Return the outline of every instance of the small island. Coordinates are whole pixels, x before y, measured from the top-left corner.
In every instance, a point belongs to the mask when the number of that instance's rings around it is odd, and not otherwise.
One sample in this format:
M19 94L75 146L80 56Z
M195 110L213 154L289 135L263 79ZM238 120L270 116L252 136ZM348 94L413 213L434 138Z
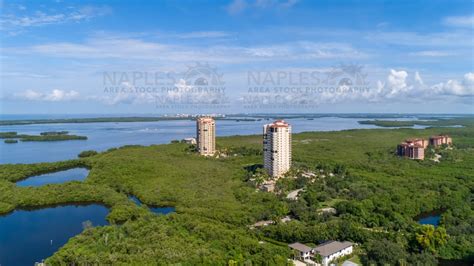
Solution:
M73 135L69 135L69 132L65 131L52 131L50 132L43 132L38 135L19 134L16 132L0 132L0 139L6 139L4 143L17 143L19 140L24 142L29 141L54 141L77 140L87 140L86 136Z
M380 127L393 128L397 127L404 128L411 128L415 126L436 127L457 127L474 126L473 119L469 117L460 117L456 118L446 119L434 118L423 120L381 120L377 119L373 120L364 120L358 121L359 124L366 125L372 125Z

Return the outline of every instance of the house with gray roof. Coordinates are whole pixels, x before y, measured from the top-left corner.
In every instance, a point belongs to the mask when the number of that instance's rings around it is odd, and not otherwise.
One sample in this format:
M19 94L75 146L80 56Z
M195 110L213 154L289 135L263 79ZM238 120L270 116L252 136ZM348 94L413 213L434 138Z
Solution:
M308 246L298 242L287 245L295 251L295 258L304 262L311 265L316 264L311 258L315 259L315 255L319 254L321 263L324 266L328 266L332 262L339 258L344 256L349 255L353 252L353 246L354 244L348 241L341 242L337 241L328 241L314 248Z
M315 247L313 252L318 254L321 256L322 260L321 259L322 265L327 266L331 262L337 259L338 258L351 254L353 251L353 243L348 241L341 242L337 241L329 241Z
M309 259L313 254L313 248L310 247L298 242L295 243L287 245L296 252L295 256L297 259L304 260Z

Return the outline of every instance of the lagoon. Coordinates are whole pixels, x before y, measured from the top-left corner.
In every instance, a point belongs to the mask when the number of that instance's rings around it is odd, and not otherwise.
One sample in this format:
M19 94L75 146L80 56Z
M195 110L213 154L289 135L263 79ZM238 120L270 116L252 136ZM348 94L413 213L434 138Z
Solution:
M68 170L51 173L30 177L21 181L17 182L16 185L22 187L31 186L35 187L49 184L53 184L64 183L70 181L82 181L88 176L89 170L85 168L74 168Z
M30 266L49 257L68 241L68 239L82 232L83 230L83 222L88 221L92 222L92 226L100 226L108 224L105 218L108 213L108 209L102 205L93 204L89 205L73 205L31 210L17 210L0 217L0 265Z
M440 219L441 218L440 214L436 214L432 215L426 216L420 218L418 221L418 223L422 225L426 225L427 224L432 225L436 227L439 225Z
M144 205L148 207L150 211L156 214L168 214L176 211L174 207L155 207L146 205ZM133 201L136 205L140 206L144 204L136 197L134 196L129 196L129 199Z

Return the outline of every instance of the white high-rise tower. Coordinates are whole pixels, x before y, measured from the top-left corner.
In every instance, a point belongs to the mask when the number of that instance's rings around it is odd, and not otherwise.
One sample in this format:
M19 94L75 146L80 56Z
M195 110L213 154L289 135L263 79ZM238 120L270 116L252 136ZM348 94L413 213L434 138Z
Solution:
M215 151L215 120L211 117L201 117L197 119L197 134L196 138L198 151L201 155L210 156L214 155Z
M283 120L278 120L273 123L264 125L263 130L263 142L264 164L264 168L267 170L268 174L274 177L279 177L288 171L291 166L291 141L292 143L291 134L291 126Z

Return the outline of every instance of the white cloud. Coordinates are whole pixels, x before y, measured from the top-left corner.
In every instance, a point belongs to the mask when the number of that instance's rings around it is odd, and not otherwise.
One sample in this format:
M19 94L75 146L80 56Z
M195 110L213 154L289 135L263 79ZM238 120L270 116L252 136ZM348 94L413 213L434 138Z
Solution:
M229 37L231 34L227 32L219 31L195 31L197 32L192 32L180 34L177 36L180 38L214 38Z
M90 19L108 14L112 10L108 7L104 7L84 6L85 7L74 8L72 12L56 13L48 13L40 11L36 11L35 13L28 15L19 16L12 14L5 14L0 17L0 29L10 31L20 31L25 28L36 27L48 25L59 24L63 24L69 22L77 22L86 21Z
M429 33L411 32L406 31L398 32L393 31L387 32L367 32L364 38L374 44L381 43L394 44L415 47L465 47L472 47L472 32L468 30L459 29L454 31Z
M344 88L340 86L338 90L329 91L327 90L322 93L314 94L288 95L292 97L299 97L301 101L310 102L317 104L327 103L358 102L365 102L382 104L397 103L419 103L426 104L441 101L461 102L466 103L466 99L472 103L474 92L474 73L466 73L462 81L454 80L449 80L445 82L434 85L426 85L418 71L411 74L404 70L399 70L391 69L389 73L384 81L377 80L374 86L368 85L370 90L353 91L355 90L343 90ZM268 96L276 96L272 94Z
M244 0L233 0L226 8L228 12L228 13L233 14L237 14L243 11L247 6L247 2Z
M7 48L4 50L17 54L35 54L65 58L88 59L95 59L114 58L128 60L136 59L147 60L160 60L168 62L184 62L201 61L234 63L239 62L252 62L266 60L303 60L333 58L362 58L368 56L367 55L353 48L350 44L340 43L322 43L305 41L285 43L277 45L257 46L237 46L211 45L197 49L195 47L184 44L166 44L157 42L147 41L136 38L106 37L102 37L90 39L85 42L81 43L64 42L43 44L29 47L13 48Z
M438 84L433 87L433 88L436 92L444 95L463 96L474 96L474 72L469 72L471 73L466 73L462 81L452 80L448 80L447 82Z
M253 8L254 9L265 9L274 8L285 9L290 8L299 2L299 0L233 0L226 8L228 12L233 15L240 13L247 9Z
M24 72L18 72L2 71L0 74L0 76L7 77L15 77L32 78L49 78L52 76L43 74Z
M387 78L387 88L388 88L390 92L388 95L395 95L403 91L405 91L410 87L407 87L406 79L408 75L406 71L398 71L391 69L389 74Z
M23 92L14 95L14 98L19 99L33 101L42 101L51 102L68 101L75 100L79 98L79 94L78 92L73 90L67 91L56 89L55 89L50 92L44 93L29 89Z
M415 72L415 82L417 82L419 84L424 85L424 83L419 73L420 72Z
M454 80L449 80L445 82L434 85L426 85L418 72L414 72L414 79L409 79L409 75L405 70L397 71L392 69L387 77L387 82L378 82L377 90L366 96L370 100L382 102L387 100L404 101L429 101L435 99L446 99L446 97L457 97L474 96L474 73L466 73L462 81Z
M463 27L474 28L474 15L469 15L471 16L453 16L444 18L442 22L443 22L444 25L455 27Z
M420 51L411 53L409 54L414 56L431 57L442 57L454 55L453 54L452 52L439 51L433 50L427 50L425 51Z

